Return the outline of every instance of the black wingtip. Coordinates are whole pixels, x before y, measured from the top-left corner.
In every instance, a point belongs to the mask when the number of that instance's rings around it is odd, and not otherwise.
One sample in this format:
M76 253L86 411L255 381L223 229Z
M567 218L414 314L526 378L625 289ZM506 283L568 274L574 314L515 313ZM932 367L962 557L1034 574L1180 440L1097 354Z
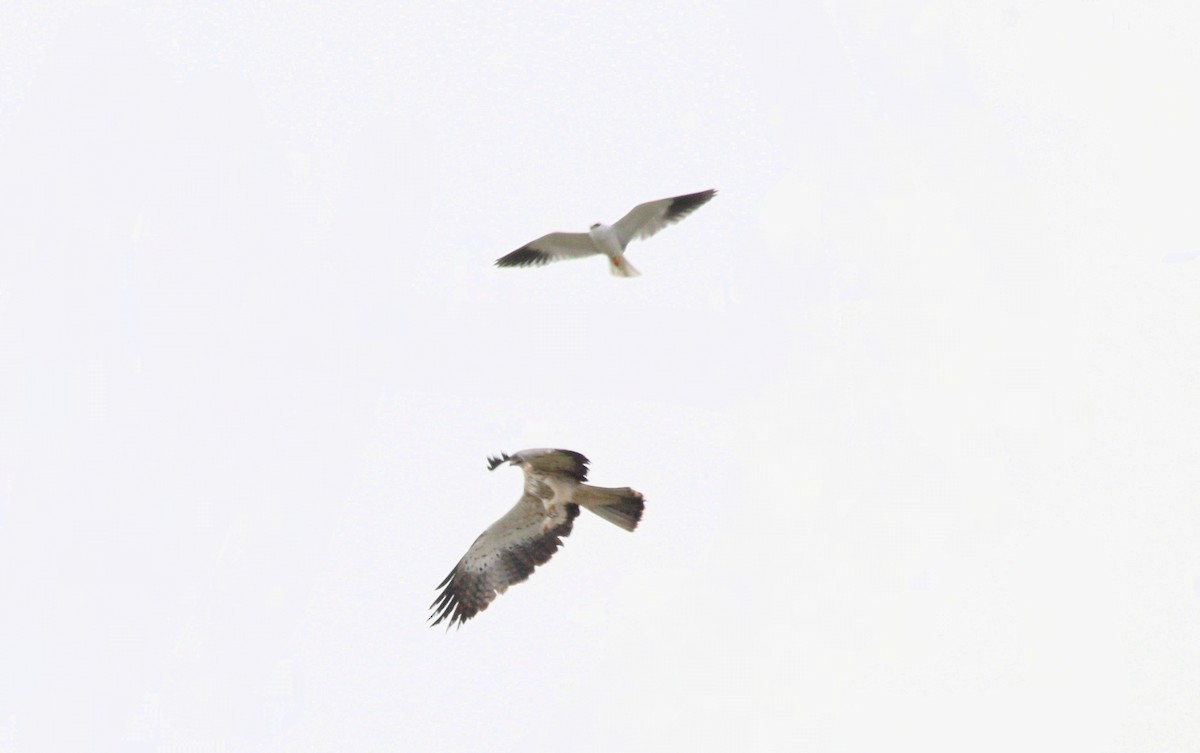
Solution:
M716 188L700 192L674 197L670 206L667 211L666 216L667 220L678 220L684 217L713 198L717 192Z
M544 254L528 246L524 246L496 260L495 266L500 267L515 267L538 266L545 265L548 261L548 257Z
M492 471L505 462L510 461L510 456L504 453L501 453L500 457L488 457L488 470Z

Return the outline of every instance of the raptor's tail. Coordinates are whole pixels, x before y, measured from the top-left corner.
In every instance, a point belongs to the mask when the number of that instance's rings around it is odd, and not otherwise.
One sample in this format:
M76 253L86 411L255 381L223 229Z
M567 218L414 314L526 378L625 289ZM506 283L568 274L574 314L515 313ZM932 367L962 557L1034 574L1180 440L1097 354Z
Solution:
M625 257L623 255L615 257L610 257L610 271L614 276L623 277L635 277L640 276L640 272L628 262Z
M599 487L581 483L572 500L608 521L628 531L633 531L641 519L644 508L644 502L642 494L628 487L614 488Z

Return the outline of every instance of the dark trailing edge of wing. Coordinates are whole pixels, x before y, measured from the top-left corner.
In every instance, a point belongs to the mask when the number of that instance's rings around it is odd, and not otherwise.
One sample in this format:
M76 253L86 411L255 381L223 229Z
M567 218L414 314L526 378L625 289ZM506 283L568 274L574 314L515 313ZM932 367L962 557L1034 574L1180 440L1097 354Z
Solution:
M433 610L431 627L437 625L448 618L447 628L460 625L488 607L499 593L489 584L487 574L471 572L461 567L461 561L436 588L443 589L429 608ZM506 587L526 581L537 566L546 563L563 544L562 539L571 533L574 519L579 515L579 505L572 503L565 505L566 520L539 538L528 541L522 548L511 547L503 551L495 567L503 571Z
M701 192L674 197L665 215L665 219L670 222L677 222L699 207L711 200L716 193L715 188Z
M505 453L501 453L499 457L488 457L488 470L492 471L505 462L509 461L510 457Z
M547 264L550 260L547 255L526 245L496 260L495 265L499 267L515 267L538 266Z
M563 469L563 472L570 476L575 480L582 483L587 481L589 459L579 452L568 450L558 450L557 452L567 457L574 462L574 467Z

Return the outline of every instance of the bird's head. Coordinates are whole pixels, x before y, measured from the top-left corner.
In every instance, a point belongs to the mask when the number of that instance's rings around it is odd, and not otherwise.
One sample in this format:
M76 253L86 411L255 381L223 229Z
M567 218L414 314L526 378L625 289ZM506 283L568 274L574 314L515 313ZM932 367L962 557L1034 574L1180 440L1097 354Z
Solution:
M489 471L494 470L503 463L511 460L510 456L504 453L501 453L500 457L488 457L488 467Z

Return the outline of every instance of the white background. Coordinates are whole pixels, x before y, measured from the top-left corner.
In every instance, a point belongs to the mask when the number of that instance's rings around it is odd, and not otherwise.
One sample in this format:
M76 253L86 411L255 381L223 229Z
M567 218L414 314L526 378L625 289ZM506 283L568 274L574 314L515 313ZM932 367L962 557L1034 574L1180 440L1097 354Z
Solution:
M1200 748L1200 283L1197 12L1192 3L649 3L4 3L0 34L0 751L773 751L1194 751ZM487 454L539 446L574 448L593 459L593 481L644 491L647 516L632 536L585 513L556 559L457 632L425 626L435 587L477 534L520 495L519 472L484 470ZM642 278L612 279L599 259L500 271L491 262L542 233L614 221L637 202L713 187L721 194L682 223L629 250Z

